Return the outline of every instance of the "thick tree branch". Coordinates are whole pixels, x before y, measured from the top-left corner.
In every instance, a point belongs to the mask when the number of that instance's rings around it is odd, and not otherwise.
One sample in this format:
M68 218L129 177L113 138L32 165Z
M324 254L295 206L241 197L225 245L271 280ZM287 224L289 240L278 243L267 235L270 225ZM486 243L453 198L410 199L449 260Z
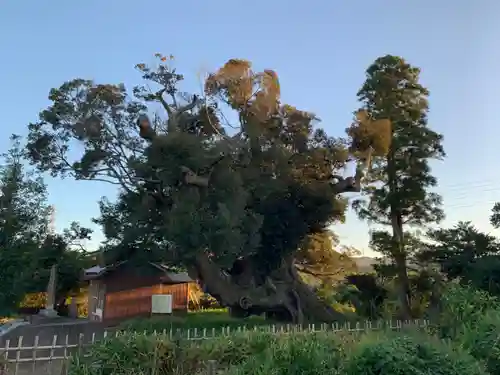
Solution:
M187 111L189 111L195 108L200 102L200 101L197 95L193 95L192 101L189 103L183 106L179 107L177 111L176 111L177 116Z
M164 100L163 95L168 89L164 88L155 93L155 97L162 105L166 111L168 116L167 127L169 133L178 131L178 119L181 114L187 111L194 109L200 102L200 100L197 95L193 95L193 98L191 102L183 106L178 107L174 101L174 105L175 109ZM172 95L174 100L175 102L175 96Z
M296 269L300 272L303 273L319 278L324 277L332 277L341 275L345 270L342 268L335 272L331 272L315 271L313 269L297 264L295 264Z
M203 177L198 175L186 166L181 166L181 170L183 174L184 181L186 184L201 187L208 187L209 181L209 177Z
M164 89L159 90L155 95L158 101L161 103L168 115L169 119L173 116L173 112L171 107L170 106L165 100L163 97L163 95L166 91L165 87Z

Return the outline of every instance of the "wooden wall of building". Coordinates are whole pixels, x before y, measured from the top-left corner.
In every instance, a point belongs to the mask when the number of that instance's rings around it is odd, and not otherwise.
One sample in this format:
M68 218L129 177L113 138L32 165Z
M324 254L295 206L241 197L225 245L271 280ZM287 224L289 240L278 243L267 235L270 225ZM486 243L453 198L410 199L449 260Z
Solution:
M156 285L141 287L133 289L124 290L113 292L107 291L103 320L115 320L144 316L148 316L151 314L152 300L152 295L157 294L172 294L173 298L173 310L187 310L188 300L188 284L156 284Z
M104 275L98 279L92 280L90 284L89 303L89 314L95 306L96 300L95 296L99 291L105 293L102 297L103 313L102 320L108 322L144 316L151 316L152 295L159 294L171 294L173 297L173 310L187 310L189 299L189 283L175 284L166 284L162 278L166 275L153 266L148 270L136 270L133 266L129 267L126 265Z

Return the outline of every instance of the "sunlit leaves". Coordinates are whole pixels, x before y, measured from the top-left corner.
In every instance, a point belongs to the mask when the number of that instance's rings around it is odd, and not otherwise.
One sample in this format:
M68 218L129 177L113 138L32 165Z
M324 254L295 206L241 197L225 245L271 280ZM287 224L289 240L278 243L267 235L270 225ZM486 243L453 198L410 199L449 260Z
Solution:
M358 205L359 213L363 218L383 224L391 224L391 214L397 213L407 225L422 225L427 223L440 221L443 217L440 196L428 190L438 183L431 173L429 160L443 158L442 136L431 129L427 123L427 100L428 90L419 83L419 69L411 66L401 58L389 55L378 58L366 71L366 80L358 94L358 98L363 104L362 110L357 113L357 124L350 129L353 140L352 149L362 151L372 147L373 159L370 172L366 177L366 182L374 184L364 192L370 197L368 206Z
M351 147L351 151L362 153L372 152L372 156L386 156L389 150L392 140L392 133L391 124L388 119L372 120L366 110L361 110L356 113L356 122L346 131L352 140Z
M249 61L237 59L231 59L224 66L215 73L210 75L206 81L205 88L207 95L223 97L231 107L239 111L243 111L248 115L255 116L259 121L264 121L277 112L279 108L280 91L280 87L277 75L274 71L266 70L262 73L254 72Z
M97 221L104 226L112 259L127 259L137 255L146 258L187 265L200 252L209 249L218 263L228 265L239 257L251 256L262 261L262 273L280 265L283 258L294 254L305 237L324 230L326 226L343 220L347 201L337 196L332 186L332 175L345 167L350 154L347 140L328 136L324 130L314 128L318 119L312 113L281 103L281 89L277 74L273 70L254 71L250 62L239 59L230 60L206 79L203 92L199 97L179 90L184 77L176 71L171 57L157 53L153 64L136 64L145 83L127 92L123 85L98 84L88 80L74 79L51 91L51 105L41 113L39 121L31 125L28 148L31 162L43 170L58 175L70 174L77 179L91 179L111 182L121 187L117 203L101 203L102 217ZM360 142L367 141L377 152L381 152L385 121L369 121L368 131L353 138ZM156 103L162 112L151 122L150 102ZM206 183L196 186L191 183L195 178ZM236 119L231 124L227 117Z

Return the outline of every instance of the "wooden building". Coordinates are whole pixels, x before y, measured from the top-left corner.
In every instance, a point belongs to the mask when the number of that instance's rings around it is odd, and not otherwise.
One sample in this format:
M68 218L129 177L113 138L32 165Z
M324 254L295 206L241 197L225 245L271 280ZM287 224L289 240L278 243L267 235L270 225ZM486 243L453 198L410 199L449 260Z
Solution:
M88 313L89 319L94 321L113 322L143 316L150 316L152 309L152 296L159 294L172 294L172 311L187 311L189 299L189 284L193 282L186 273L178 273L172 272L166 267L160 264L150 263L145 267L140 268L134 267L126 262L121 262L113 266L103 267L95 266L85 271L85 279L89 282L88 303Z

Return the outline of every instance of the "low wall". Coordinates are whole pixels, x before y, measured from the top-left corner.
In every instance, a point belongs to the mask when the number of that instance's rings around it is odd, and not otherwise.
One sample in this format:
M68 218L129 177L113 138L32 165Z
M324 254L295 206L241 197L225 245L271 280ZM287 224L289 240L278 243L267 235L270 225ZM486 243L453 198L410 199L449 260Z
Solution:
M20 326L0 337L0 349L6 345L9 340L9 347L17 346L19 342L20 337L22 337L22 346L31 346L35 344L35 337L38 337L38 346L47 346L52 345L54 340L63 345L67 339L69 343L77 343L80 335L83 334L85 343L91 342L93 335L95 340L102 338L105 330L110 330L109 327L99 322L91 322L86 320L80 321L59 323L41 324L32 324Z

